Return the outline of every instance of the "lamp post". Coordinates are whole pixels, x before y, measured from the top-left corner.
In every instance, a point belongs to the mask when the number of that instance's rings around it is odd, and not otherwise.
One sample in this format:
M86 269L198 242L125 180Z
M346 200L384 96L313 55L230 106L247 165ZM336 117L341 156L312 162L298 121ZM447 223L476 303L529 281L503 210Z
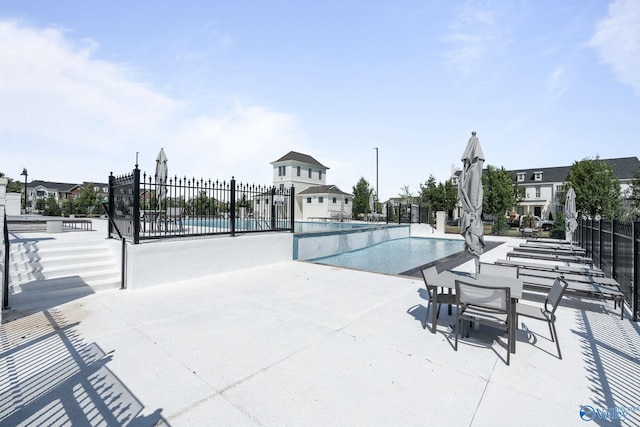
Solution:
M374 200L374 213L378 214L377 213L377 204L379 196L378 177L378 147L375 147L376 153L376 196Z
M24 175L25 179L25 184L24 193L25 191L24 200L24 212L26 215L27 211L27 181L28 173L26 168L23 168L21 175Z

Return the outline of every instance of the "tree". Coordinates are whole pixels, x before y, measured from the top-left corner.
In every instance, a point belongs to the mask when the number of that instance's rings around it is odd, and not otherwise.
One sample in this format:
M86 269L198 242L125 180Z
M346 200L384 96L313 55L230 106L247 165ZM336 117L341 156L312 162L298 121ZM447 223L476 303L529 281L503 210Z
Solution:
M61 209L54 195L53 194L49 194L48 198L46 200L46 204L44 209L43 214L49 216L60 216L61 214ZM40 199L43 200L45 199Z
M5 177L6 177L8 182L7 181L6 192L9 193L22 193L23 191L23 186L17 181L5 176L4 172L0 172L0 178Z
M362 176L357 183L353 188L353 194L354 194L352 211L353 209L353 215L357 218L358 215L363 214L369 212L369 204L370 196L373 191L373 188L371 188L369 182Z
M613 219L615 215L619 212L621 204L620 184L614 173L613 168L611 164L596 157L595 159L585 159L581 161L576 161L572 166L567 176L567 185L573 187L576 195L576 208L578 213L592 217L600 216L605 219Z
M422 203L428 205L433 213L440 211L450 212L454 210L458 203L458 195L457 188L448 180L444 183L441 182L436 184L436 180L432 174L425 184L420 184L421 191L420 198Z
M92 183L88 183L83 189L80 195L76 201L76 209L78 213L89 214L91 209L96 205L99 204L99 199L97 194L94 189L94 185Z
M506 212L518 204L521 200L518 193L517 188L513 183L513 177L502 167L498 168L490 165L488 165L482 179L484 189L483 206L483 213L499 216L504 216Z

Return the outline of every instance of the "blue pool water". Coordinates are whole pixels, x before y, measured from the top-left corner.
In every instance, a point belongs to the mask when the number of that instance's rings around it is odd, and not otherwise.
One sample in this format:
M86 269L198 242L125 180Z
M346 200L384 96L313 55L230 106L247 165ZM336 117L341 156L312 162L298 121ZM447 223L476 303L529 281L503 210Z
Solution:
M398 274L451 255L464 250L464 241L458 240L423 238L412 237L385 241L369 247L336 255L312 259L313 262L382 273Z

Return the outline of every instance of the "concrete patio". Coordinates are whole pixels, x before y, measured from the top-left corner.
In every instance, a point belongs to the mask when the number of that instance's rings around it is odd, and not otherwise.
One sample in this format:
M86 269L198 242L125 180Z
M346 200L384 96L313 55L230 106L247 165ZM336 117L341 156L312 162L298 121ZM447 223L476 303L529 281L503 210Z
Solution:
M422 280L290 261L139 290L111 290L85 294L70 294L62 300L34 301L13 300L0 328L0 425L334 426L407 426L586 425L579 412L585 404L597 411L593 422L602 425L640 426L640 328L628 316L622 321L611 303L566 297L556 315L563 360L559 360L546 323L521 318L517 335L517 352L506 366L504 339L495 340L497 330L483 327L460 342L458 352L453 350L452 318L442 308L436 335L422 327L426 303ZM500 258L521 240L511 240L482 256L483 263ZM471 271L473 263L466 263L458 269Z

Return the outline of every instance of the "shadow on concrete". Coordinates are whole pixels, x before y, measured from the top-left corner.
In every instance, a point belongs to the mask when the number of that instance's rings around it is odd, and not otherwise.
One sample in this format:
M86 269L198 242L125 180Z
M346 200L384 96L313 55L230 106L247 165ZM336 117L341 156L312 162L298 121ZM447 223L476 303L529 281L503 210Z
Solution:
M36 425L40 426L69 425L148 426L169 424L163 419L160 408L152 412L144 411L144 406L107 366L115 355L106 353L95 343L85 344L75 329L78 324L66 324L65 318L55 309L41 311L0 326L0 425Z
M39 280L35 280L23 284L11 286L11 293L9 296L9 304L10 308L2 311L2 324L43 310L57 306L94 293L96 292L79 276L68 276L60 278Z
M591 390L598 397L591 402L575 402L582 407L588 407L582 418L588 422L589 418L599 425L640 425L640 404L638 400L640 393L640 328L637 323L615 316L615 320L610 318L605 322L591 311L576 311L576 329L571 331L581 338L580 343L586 371L585 376L591 383Z

